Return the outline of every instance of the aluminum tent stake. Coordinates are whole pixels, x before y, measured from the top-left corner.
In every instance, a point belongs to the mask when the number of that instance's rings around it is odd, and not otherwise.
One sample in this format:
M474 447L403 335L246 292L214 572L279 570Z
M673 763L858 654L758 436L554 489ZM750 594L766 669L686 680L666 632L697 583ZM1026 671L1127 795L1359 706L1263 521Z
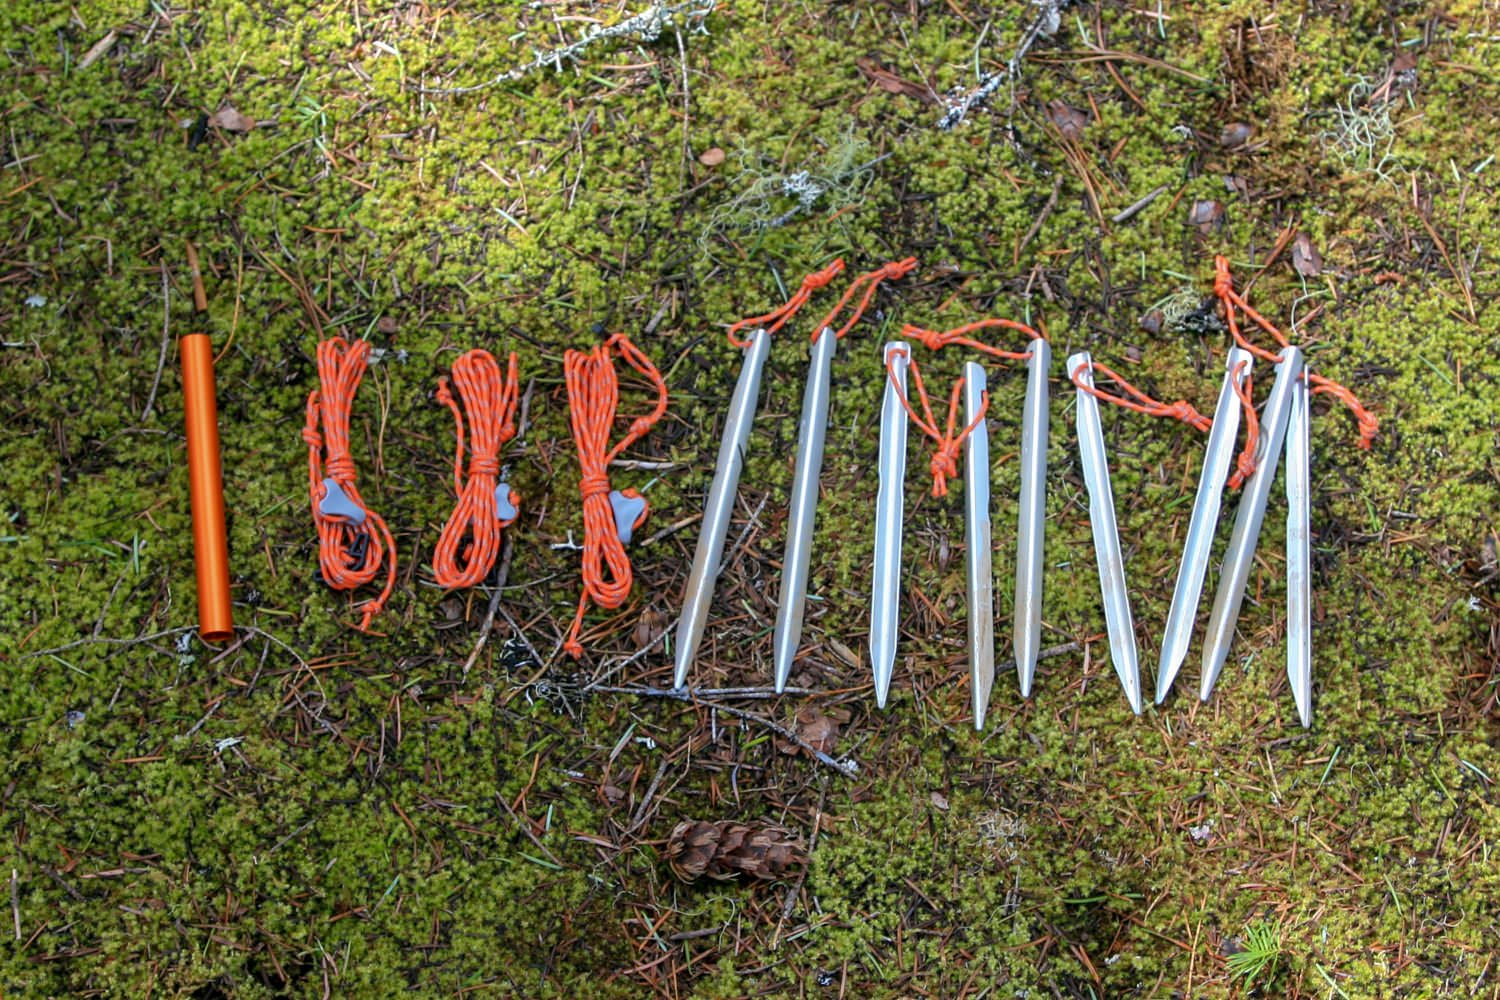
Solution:
M774 675L776 693L785 689L801 638L820 473L824 453L831 387L831 367L838 341L832 326L824 326L813 342L800 422L798 447L789 513L788 534L774 636Z
M915 257L887 263L852 280L831 312L816 326L799 425L799 441L788 521L788 534L773 642L775 689L779 694L784 690L800 643L806 603L808 574L829 408L831 366L838 341L860 321L882 282L903 278L918 266ZM834 327L846 307L849 311L842 324Z
M1286 528L1287 588L1287 673L1302 725L1310 728L1312 719L1310 556L1310 444L1309 379L1299 377L1292 388L1286 442L1286 463L1285 482L1288 505Z
M969 613L968 639L974 724L976 729L982 731L995 673L993 584L990 509L990 470L987 422L984 417L986 406L986 376L982 365L969 361L964 368L964 424L970 429L965 440L966 559Z
M768 331L763 326L751 333L739 377L731 400L714 476L705 507L702 527L686 589L684 607L676 633L674 686L682 689L699 646L717 578L759 392L760 381L770 342Z
M1210 697L1228 653L1243 598L1257 539L1263 522L1272 483L1286 434L1294 388L1302 376L1303 358L1299 349L1291 346L1283 348L1275 380L1261 419L1261 437L1256 456L1256 468L1244 488L1232 534L1224 558L1218 591L1209 619L1204 642L1200 698L1205 701Z
M1240 399L1237 390L1249 375L1254 356L1237 347L1229 351L1223 380L1204 457L1203 467L1191 515L1178 576L1163 638L1156 688L1156 703L1165 701L1188 651L1220 511L1224 485L1234 451L1240 419Z
M1033 339L1029 349L1027 389L1024 403L1020 455L1020 486L1013 623L1014 631L1013 644L1021 697L1030 698L1040 644L1043 583L1042 577L1045 523L1045 482L1047 461L1050 346L1046 338Z
M1142 709L1141 685L1132 614L1130 609L1101 423L1096 397L1081 390L1076 395L1076 423L1082 468L1089 497L1089 509L1112 661L1132 710L1139 715ZM1086 351L1068 357L1067 368L1074 381L1081 386L1093 387L1092 359Z
M883 709L886 704L893 672L899 624L899 597L908 421L907 409L901 404L907 392L907 368L910 355L905 343L893 342L885 345L883 355L887 372L881 412L870 636L871 660L877 705Z

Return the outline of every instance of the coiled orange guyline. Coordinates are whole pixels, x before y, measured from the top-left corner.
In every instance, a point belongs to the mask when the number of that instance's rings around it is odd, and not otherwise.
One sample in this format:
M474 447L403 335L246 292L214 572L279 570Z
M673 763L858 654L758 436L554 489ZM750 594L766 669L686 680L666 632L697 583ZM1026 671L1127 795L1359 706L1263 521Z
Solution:
M356 470L350 450L349 427L353 399L368 365L369 344L362 340L350 343L338 336L318 343L317 358L320 388L309 394L302 436L308 447L310 501L319 540L319 566L327 585L337 590L353 590L374 580L384 563L387 577L380 595L362 604L359 631L368 631L372 618L383 610L393 590L396 572L396 549L384 519L365 504L356 487Z
M482 581L492 569L500 551L501 531L518 517L519 495L499 479L501 448L516 435L515 416L519 399L517 354L511 352L504 374L491 352L476 348L458 357L452 367L452 381L463 404L462 410L450 390L448 377L440 378L436 399L451 410L455 420L454 490L459 498L439 537L433 556L434 580L445 589L474 586ZM470 433L468 476L464 479L465 412Z
M611 491L607 466L647 433L666 413L669 392L660 373L623 333L617 333L588 353L569 349L563 358L572 429L579 455L584 534L582 561L583 592L564 649L576 659L584 653L579 638L588 601L607 609L618 608L628 597L633 584L633 571L625 548L634 530L644 522L650 508L636 490ZM657 399L651 412L634 420L625 436L611 449L608 442L618 407L619 389L612 351L654 385Z

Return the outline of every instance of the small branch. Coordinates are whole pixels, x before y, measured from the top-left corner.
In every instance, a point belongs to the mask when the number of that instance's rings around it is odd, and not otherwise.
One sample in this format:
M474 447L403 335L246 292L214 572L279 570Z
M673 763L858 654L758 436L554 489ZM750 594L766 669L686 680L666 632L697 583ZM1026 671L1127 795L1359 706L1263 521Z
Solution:
M494 624L504 586L507 580L513 552L512 535L506 531L499 566L493 586L489 604L473 649L463 665L462 673L466 678L468 673L486 646Z
M562 862L542 843L531 828L529 820L525 819L518 815L501 794L497 792L495 796L496 800L533 844L553 863L563 868Z
M170 311L170 287L165 262L161 269L161 277L163 300L163 313L162 336L158 361L152 385L140 419L143 422L149 418L152 412L164 369L170 341L169 325Z
M1063 179L1061 173L1054 179L1054 185L1049 197L1034 221L1018 245L1013 260L1014 266L1019 266L1021 254L1038 233L1055 208L1062 184Z
M625 832L629 835L642 825L646 817L648 808L656 793L668 765L668 760L664 758L660 763L656 772L637 810Z
M473 650L463 665L462 674L466 676L487 644L499 607L500 599L507 580L513 552L511 532L505 532L499 566L486 614ZM529 380L521 401L516 438L516 448L521 447L525 442L535 381L534 377Z
M82 646L98 644L125 646L141 644L195 630L196 626L181 626L127 639L108 637L88 637L45 650L24 654L22 659L30 659L52 655Z
M664 689L639 686L624 686L620 687L597 687L592 690L609 693L618 693L677 701L705 708L760 725L799 747L815 760L848 778L858 777L858 766L852 762L839 760L816 748L804 740L794 731L761 715L718 702L703 701L700 695L709 691L696 691L689 689Z
M1128 207L1113 216L1110 222L1117 223L1122 223L1129 220L1153 202L1162 194L1168 190L1168 185L1160 185L1154 189Z
M630 36L644 43L655 42L668 27L677 28L679 14L688 23L696 22L699 27L716 5L716 0L685 0L674 4L655 4L640 13L607 27L594 26L576 41L545 52L535 52L531 60L480 84L450 88L432 88L419 85L413 89L424 95L452 96L473 93L518 80L537 70L550 67L560 71L565 63L574 63L597 41Z

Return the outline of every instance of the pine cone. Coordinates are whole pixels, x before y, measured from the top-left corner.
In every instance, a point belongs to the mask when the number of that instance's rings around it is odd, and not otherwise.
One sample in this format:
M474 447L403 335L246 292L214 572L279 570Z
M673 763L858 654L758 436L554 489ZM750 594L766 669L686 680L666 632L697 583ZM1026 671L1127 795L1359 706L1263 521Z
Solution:
M685 821L678 824L669 837L666 852L668 862L677 876L685 882L691 882L705 875L716 880L729 880L740 874L753 878L772 880L782 878L801 869L807 859L805 846L790 830L775 826L751 826L730 821L709 822Z

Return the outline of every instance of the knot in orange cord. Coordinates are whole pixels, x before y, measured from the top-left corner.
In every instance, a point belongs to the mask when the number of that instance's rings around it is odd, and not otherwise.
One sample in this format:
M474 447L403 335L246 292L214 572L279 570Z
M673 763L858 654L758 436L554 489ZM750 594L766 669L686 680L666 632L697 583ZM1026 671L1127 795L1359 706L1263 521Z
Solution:
M999 318L990 318L942 331L924 328L908 323L903 326L901 335L918 341L930 350L936 351L946 346L955 345L978 351L1000 359L1020 361L1031 358L1031 351L1013 352L988 345L971 338L970 334L986 329L999 328L1022 332L1031 339L1046 339L1044 334L1023 323Z
M1214 295L1222 301L1228 301L1234 294L1233 280L1230 273L1228 257L1216 254L1215 263Z
M664 379L654 365L620 332L588 353L569 349L563 360L572 429L579 455L584 531L582 562L583 591L564 649L574 659L584 654L579 638L588 601L608 609L618 608L628 598L633 582L633 570L624 547L649 513L647 503L635 490L611 491L607 466L647 433L667 411L668 393ZM656 404L648 414L633 421L627 434L612 448L607 445L618 407L618 379L613 362L612 349L656 388Z
M963 442L963 436L945 438L940 441L929 462L929 470L932 475L934 484L933 493L934 497L947 496L947 479L957 477L958 471L957 462Z
M775 333L807 303L813 292L826 287L844 268L844 262L840 257L820 271L807 275L795 293L780 307L764 315L743 319L731 325L727 332L727 338L732 345L741 348L747 348L750 342L737 336L742 329L764 327L768 333Z
M1085 392L1100 400L1150 416L1167 417L1178 420L1201 432L1206 432L1211 426L1212 420L1198 411L1188 401L1180 400L1169 404L1154 399L1131 384L1105 364L1096 361L1091 363L1094 371L1102 373L1116 383L1130 398L1123 397L1080 382L1079 375L1085 369L1082 364L1069 376L1079 391Z
M814 329L810 339L815 341L824 329L832 328L839 314L862 288L863 294L847 320L835 333L835 339L841 339L862 317L879 285L886 280L899 280L917 267L916 257L909 257L900 261L887 263L872 271L856 277L850 284L834 307Z
M362 605L359 631L368 631L373 617L382 611L393 590L396 571L395 543L382 517L366 505L356 487L356 469L350 452L349 427L353 398L367 368L369 348L367 341L348 342L337 337L320 342L316 351L320 387L309 394L302 438L308 447L309 489L312 513L319 540L319 567L326 584L337 590L353 590L374 580L383 562L386 566L386 582L380 594Z
M434 580L445 589L475 586L491 572L501 547L501 529L516 520L520 498L507 484L498 482L501 449L516 433L514 422L519 396L517 355L512 351L504 375L494 356L485 349L474 349L460 356L452 365L452 380L462 400L463 408L455 400L447 377L440 378L436 400L450 409L455 420L454 489L458 500L438 539L433 556ZM470 432L468 477L463 479L466 416Z
M894 373L894 355L886 360L887 375L896 391L896 397L911 419L925 435L937 443L928 469L933 477L932 495L938 499L948 494L947 480L958 475L957 459L963 442L983 420L987 411L989 399L987 391L982 396L980 411L972 422L956 433L963 379L956 380L950 396L945 430L939 430L916 360L909 358L907 372L911 384L916 388L922 410L921 415L912 407L905 393L901 392Z
M1244 337L1237 322L1236 311L1240 311L1284 348L1290 346L1289 338L1249 305L1242 295L1234 291L1227 258L1219 254L1215 259L1214 293L1222 303L1230 332L1237 344L1257 357L1275 364L1280 362L1281 356L1251 343ZM1313 394L1329 394L1340 400L1350 411L1356 420L1359 433L1357 444L1361 449L1368 450L1379 427L1379 421L1346 386L1320 375L1310 374L1306 376Z

